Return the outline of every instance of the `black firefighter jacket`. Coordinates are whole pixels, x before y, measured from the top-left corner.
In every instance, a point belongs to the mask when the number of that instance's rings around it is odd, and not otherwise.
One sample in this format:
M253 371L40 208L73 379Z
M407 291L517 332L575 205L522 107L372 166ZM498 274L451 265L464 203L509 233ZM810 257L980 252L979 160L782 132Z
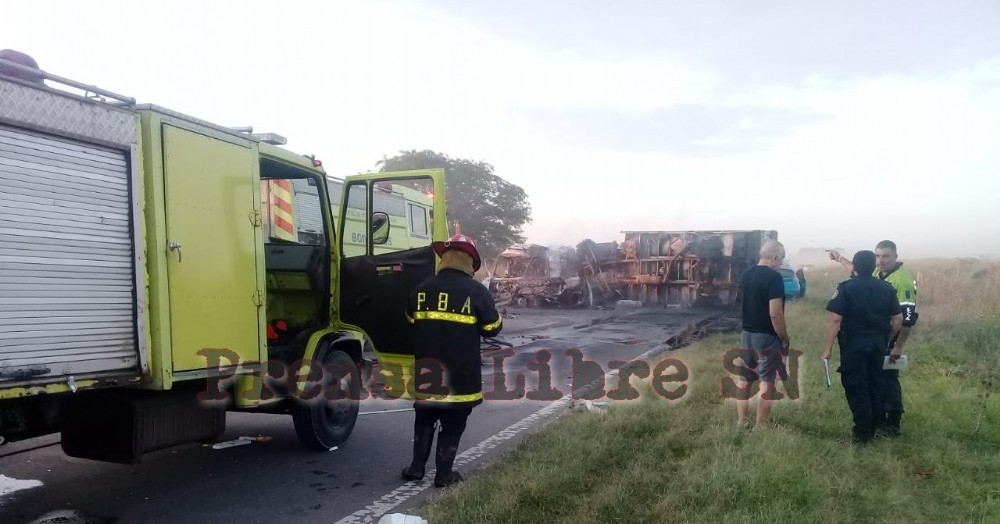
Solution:
M414 396L418 404L439 407L472 407L482 402L480 336L495 336L502 328L502 320L486 287L461 271L453 269L442 269L438 274L423 281L408 298L406 309L407 320L413 325L415 341Z

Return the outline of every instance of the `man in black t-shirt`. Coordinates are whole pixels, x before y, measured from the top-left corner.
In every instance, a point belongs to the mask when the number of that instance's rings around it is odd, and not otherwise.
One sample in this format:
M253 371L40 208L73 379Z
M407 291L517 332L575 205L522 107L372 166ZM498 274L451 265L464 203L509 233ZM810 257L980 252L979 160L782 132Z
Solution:
M784 315L784 285L782 276L775 270L781 266L785 256L784 246L776 240L767 240L761 247L758 265L748 269L741 275L742 327L740 353L743 359L740 376L748 390L758 380L762 385L762 393L758 399L756 425L760 427L767 424L771 405L776 395L775 382L777 378L787 379L787 372L783 359L788 353L789 341ZM738 427L749 428L748 409L749 397L745 400L737 399Z

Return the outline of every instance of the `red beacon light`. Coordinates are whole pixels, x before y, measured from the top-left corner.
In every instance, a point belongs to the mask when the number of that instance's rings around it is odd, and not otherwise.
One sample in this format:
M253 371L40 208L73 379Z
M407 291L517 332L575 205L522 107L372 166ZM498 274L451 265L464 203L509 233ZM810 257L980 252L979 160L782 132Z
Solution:
M316 158L315 155L302 155L310 159L313 167L320 168L323 166L322 161Z

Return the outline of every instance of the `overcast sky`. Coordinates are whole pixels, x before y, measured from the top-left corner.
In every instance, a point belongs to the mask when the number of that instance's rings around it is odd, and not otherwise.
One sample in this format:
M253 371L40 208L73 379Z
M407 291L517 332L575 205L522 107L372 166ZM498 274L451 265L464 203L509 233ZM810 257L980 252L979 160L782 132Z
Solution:
M901 257L1000 254L1000 1L644 1L510 1L256 2L252 1L84 2L16 0L5 3L1 45L34 55L43 69L221 124L283 133L294 151L319 156L331 174L341 176L372 169L378 159L405 149L428 149L493 164L498 175L526 189L535 219L524 230L530 241L544 243L621 240L620 230L776 229L792 255L801 247L869 248L884 237L898 241Z

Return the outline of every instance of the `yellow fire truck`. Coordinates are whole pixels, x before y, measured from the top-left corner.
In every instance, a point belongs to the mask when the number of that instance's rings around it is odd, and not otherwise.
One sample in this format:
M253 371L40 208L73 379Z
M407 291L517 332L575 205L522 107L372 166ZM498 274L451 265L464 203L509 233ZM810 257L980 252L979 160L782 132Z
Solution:
M404 184L378 184L373 188L372 203L373 209L378 212L384 212L389 218L391 233L383 243L375 245L374 253L379 254L410 249L429 245L431 241L431 233L430 226L433 214L433 194ZM365 252L366 236L362 231L344 240L344 255L351 256ZM345 220L359 224L365 222L364 203L356 199L348 203ZM344 181L332 178L328 180L331 201L334 206L334 215L339 217L340 198Z
M143 453L187 442L211 440L223 432L227 410L290 414L300 440L311 448L325 450L341 444L353 430L363 389L363 351L397 363L413 357L401 301L424 278L434 273L436 259L429 242L447 238L444 175L441 169L360 175L343 180L343 197L332 200L320 161L284 150L281 137L221 126L44 72L26 61L0 60L0 440L17 440L61 430L63 451L74 457L136 463ZM405 188L428 195L426 241L402 250L376 252L403 226L373 203L384 188ZM344 255L351 238L356 245Z

